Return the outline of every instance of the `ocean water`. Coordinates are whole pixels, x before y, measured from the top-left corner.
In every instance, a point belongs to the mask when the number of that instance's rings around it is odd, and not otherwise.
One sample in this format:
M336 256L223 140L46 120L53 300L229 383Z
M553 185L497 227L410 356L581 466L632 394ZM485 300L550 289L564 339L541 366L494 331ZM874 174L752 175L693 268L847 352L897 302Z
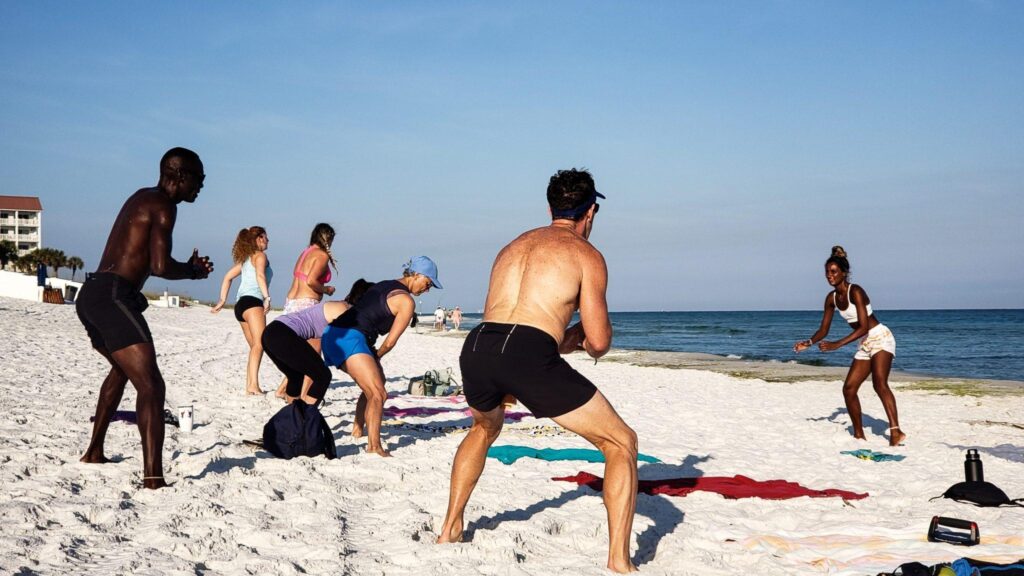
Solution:
M749 359L848 367L856 348L855 342L831 353L822 353L815 347L799 354L792 352L792 343L809 337L817 328L821 318L821 311L759 311L755 312L614 312L610 314L614 332L613 347L624 349L707 353ZM1024 381L1024 309L1007 310L875 310L876 317L891 329L897 340L897 352L893 367L897 370L947 377ZM827 340L839 340L850 332L848 325L836 314ZM480 319L480 314L467 314L462 328L472 328Z

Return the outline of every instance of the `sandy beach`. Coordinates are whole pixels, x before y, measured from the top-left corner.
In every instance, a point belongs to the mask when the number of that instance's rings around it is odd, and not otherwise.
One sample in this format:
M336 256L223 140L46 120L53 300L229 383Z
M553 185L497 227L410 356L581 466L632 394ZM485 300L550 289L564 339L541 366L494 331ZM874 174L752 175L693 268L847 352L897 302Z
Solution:
M388 379L389 409L436 408L423 416L385 416L384 440L395 456L387 460L361 451L365 441L348 437L358 390L345 374L336 370L323 412L334 431L340 458L281 460L241 442L260 437L263 423L283 405L272 396L250 397L243 395L246 342L230 314L211 315L207 309L149 309L145 314L153 333L170 406L194 404L197 425L190 435L168 426L163 458L170 489L142 491L140 435L133 424L112 423L105 452L115 463L89 466L78 461L88 443L98 390L109 366L91 347L72 307L0 298L0 401L4 414L0 422L0 572L22 574L375 574L606 575L607 523L598 491L553 479L585 472L603 477L602 463L521 459L508 466L491 458L467 510L467 542L441 546L433 544L447 506L449 465L470 421L459 400L406 395L408 378L452 366L457 380L460 338L408 332L383 362ZM962 479L965 449L980 450L986 477L1014 498L1024 497L1024 388L1018 383L977 383L900 375L893 382L907 443L894 449L887 445L885 416L869 382L861 388L867 442L852 439L840 389L843 370L781 364L731 363L695 355L693 364L665 361L654 354L615 351L597 364L581 355L569 356L570 363L596 384L639 435L641 452L662 462L640 464L640 480L741 475L760 481L785 480L816 490L835 489L868 494L866 498L729 499L704 490L681 497L640 494L633 531L634 562L647 574L800 574L871 575L912 560L929 564L964 557L1006 562L1024 557L1024 508L978 508L935 497ZM550 419L510 418L497 444L546 448L590 448L582 439L554 428ZM982 545L970 548L926 542L928 522L935 514L977 521ZM840 453L863 448L906 457L902 461L875 462ZM263 389L273 389L281 376L267 358L260 373ZM134 410L135 396L130 387L119 409Z

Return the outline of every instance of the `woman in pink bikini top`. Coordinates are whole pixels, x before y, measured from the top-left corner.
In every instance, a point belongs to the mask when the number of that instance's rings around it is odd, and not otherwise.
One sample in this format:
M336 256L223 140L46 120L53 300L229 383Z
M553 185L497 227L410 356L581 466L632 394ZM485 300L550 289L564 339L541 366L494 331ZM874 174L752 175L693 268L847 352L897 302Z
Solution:
M300 254L294 267L293 278L285 303L285 314L295 312L312 306L320 302L324 295L333 295L335 287L327 285L332 279L331 267L336 268L336 263L331 252L335 231L328 223L318 223L312 231L309 246Z
M338 268L331 252L331 247L336 233L329 224L319 223L313 229L310 239L310 244L298 257L293 272L293 278L284 304L284 315L301 311L317 305L325 294L329 296L334 294L335 288L326 284L332 280L331 266ZM279 384L276 394L277 398L285 398L287 385L287 376ZM320 339L309 339L310 344L319 355L320 349ZM312 381L306 377L302 394L306 395Z

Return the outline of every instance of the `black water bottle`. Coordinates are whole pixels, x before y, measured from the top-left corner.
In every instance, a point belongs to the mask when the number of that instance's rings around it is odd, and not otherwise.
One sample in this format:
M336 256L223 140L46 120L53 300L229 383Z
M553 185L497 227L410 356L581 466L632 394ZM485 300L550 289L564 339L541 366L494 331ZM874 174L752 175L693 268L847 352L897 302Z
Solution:
M983 467L978 451L975 449L968 449L964 465L966 482L984 482Z

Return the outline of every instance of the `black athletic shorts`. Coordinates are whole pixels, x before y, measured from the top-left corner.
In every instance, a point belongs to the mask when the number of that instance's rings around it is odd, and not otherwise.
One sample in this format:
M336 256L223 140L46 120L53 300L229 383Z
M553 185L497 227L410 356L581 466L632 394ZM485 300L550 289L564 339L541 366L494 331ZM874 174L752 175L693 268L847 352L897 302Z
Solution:
M238 322L245 322L243 315L245 311L251 308L258 307L263 308L263 301L257 297L251 296L243 296L237 300L234 309L234 313L235 317Z
M85 328L94 348L113 352L138 343L152 343L152 336L142 313L148 306L148 301L129 281L113 273L103 272L91 275L84 284L76 299L76 312Z
M543 331L529 326L485 322L473 329L466 338L460 359L464 390L468 404L479 411L490 411L498 406L506 394L511 394L537 417L556 417L581 407L593 397L597 390L590 381L570 367L559 354L555 340Z
M318 399L322 399L331 382L331 373L320 354L305 340L283 322L273 321L265 329L262 336L264 352L287 378L287 395L294 397L300 396L304 377L309 376L313 382L308 395Z

